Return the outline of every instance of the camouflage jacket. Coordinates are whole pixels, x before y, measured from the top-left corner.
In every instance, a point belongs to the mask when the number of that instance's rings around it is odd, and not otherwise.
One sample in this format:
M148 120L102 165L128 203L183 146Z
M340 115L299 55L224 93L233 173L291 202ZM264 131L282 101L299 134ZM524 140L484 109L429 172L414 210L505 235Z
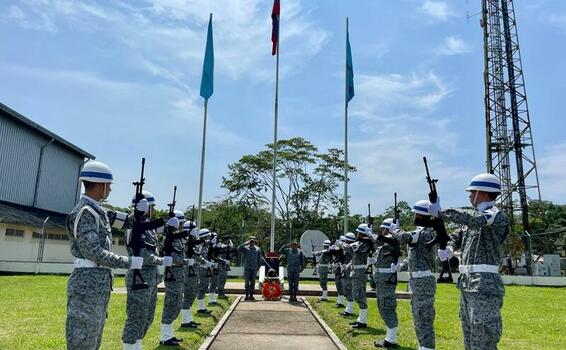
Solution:
M285 255L287 260L287 269L293 271L301 271L306 267L307 260L302 250L298 249L293 249L289 247L283 246L279 251L279 253Z
M369 254L370 247L369 246L367 242L361 241L359 240L351 244L352 250L352 265L366 265Z
M451 236L448 245L452 247L454 251L461 250L460 265L475 265L482 264L499 266L501 260L503 247L509 230L509 221L506 215L496 207L494 202L484 202L479 205L476 211L449 209L440 212L444 220L461 225L460 229L456 230ZM469 292L478 292L486 294L503 295L504 289L501 276L495 273L472 273L459 275L458 286L461 290Z
M243 255L244 259L244 269L249 270L256 270L260 268L261 262L261 251L259 247L255 245L252 249L249 245L240 245L237 250Z
M112 252L112 241L111 224L104 209L96 201L85 195L84 194L67 218L66 224L71 247L71 254L77 258L82 258L90 260L102 267L113 268L129 268L130 262L128 257L118 255Z
M413 232L406 232L402 230L396 230L394 234L393 234L400 242L409 244L408 249L409 267L409 271L414 272L418 271L433 270L436 257L435 256L435 251L432 246L427 248L427 243L433 240L435 236L434 231L432 228L417 227Z

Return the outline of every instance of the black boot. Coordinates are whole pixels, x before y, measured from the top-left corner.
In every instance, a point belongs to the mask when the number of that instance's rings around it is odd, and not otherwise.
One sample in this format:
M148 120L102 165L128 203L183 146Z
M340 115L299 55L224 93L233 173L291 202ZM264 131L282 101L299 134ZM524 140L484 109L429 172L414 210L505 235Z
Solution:
M165 341L160 341L160 344L166 346L179 346L180 344L172 338Z
M384 340L374 342L374 346L380 348L398 348L398 345L395 343L391 343L384 339Z

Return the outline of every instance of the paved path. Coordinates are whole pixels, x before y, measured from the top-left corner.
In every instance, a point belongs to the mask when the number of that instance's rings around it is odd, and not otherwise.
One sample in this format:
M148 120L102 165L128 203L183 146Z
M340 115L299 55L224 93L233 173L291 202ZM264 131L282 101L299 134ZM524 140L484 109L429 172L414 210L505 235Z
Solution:
M314 315L304 302L288 302L285 297L282 301L242 301L240 297L235 303L231 313L226 315L225 322L220 322L209 340L199 349L222 350L228 349L239 350L263 350L267 349L296 350L339 350L345 348L331 330L318 318Z

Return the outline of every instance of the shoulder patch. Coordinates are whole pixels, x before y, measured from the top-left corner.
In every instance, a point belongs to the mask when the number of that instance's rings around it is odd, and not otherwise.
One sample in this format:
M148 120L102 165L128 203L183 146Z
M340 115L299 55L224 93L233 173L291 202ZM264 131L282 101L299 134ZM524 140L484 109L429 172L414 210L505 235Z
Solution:
M482 212L482 213L486 219L488 227L494 223L496 217L499 212L499 209L495 206L492 207L487 209Z

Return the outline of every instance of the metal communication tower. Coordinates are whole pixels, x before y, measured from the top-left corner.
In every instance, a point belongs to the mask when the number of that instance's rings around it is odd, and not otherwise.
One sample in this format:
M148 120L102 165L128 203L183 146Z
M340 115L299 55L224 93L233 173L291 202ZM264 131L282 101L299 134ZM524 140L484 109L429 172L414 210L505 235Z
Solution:
M499 177L502 187L500 205L512 222L516 212L520 212L524 231L529 232L528 202L533 199L537 200L541 198L526 94L513 0L482 0L482 25L484 37L484 59L485 111L487 151L487 171ZM525 242L528 252L530 242ZM518 201L514 200L513 195L518 196ZM526 265L530 268L530 260Z

